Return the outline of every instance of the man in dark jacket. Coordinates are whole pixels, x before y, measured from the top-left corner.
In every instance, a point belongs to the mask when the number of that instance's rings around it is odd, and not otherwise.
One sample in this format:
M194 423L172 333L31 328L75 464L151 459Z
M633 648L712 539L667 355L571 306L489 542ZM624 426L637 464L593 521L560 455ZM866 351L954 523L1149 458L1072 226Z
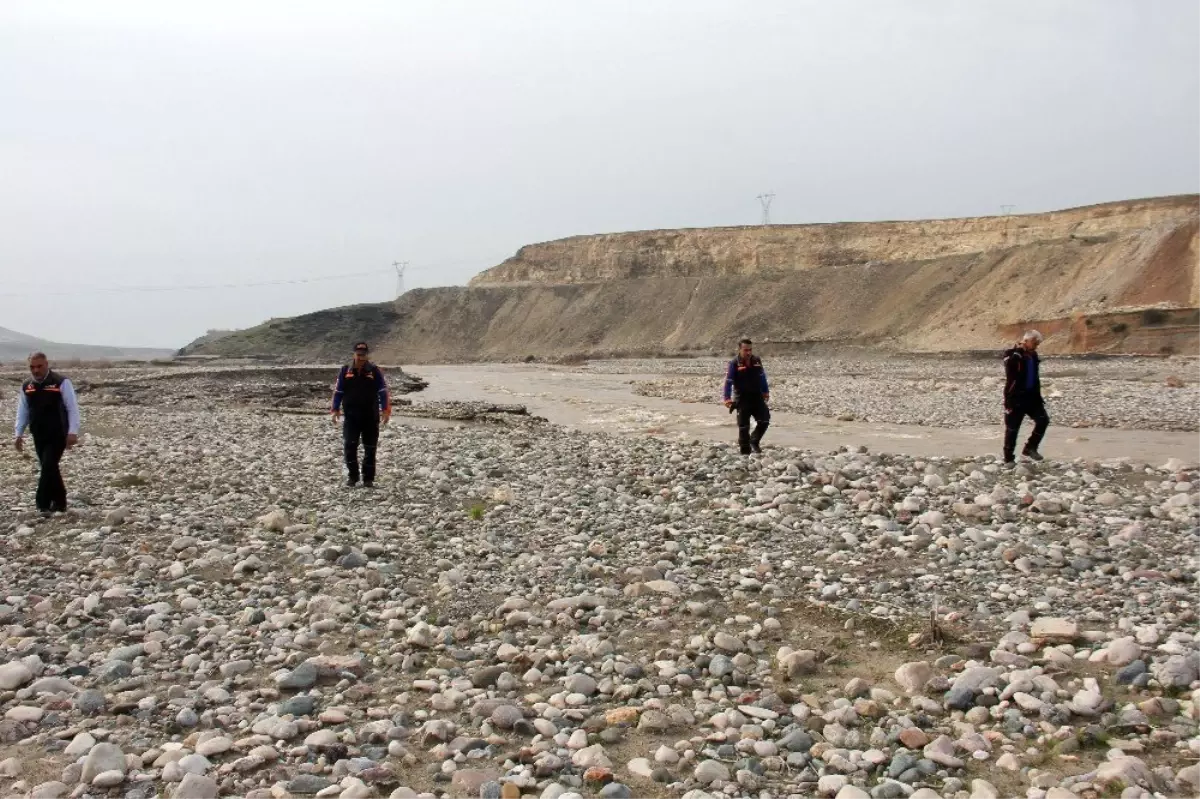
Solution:
M348 475L347 486L354 487L359 482L360 474L364 487L373 487L376 471L376 452L381 420L385 425L390 418L391 411L389 394L385 378L378 366L368 360L369 347L365 341L354 344L353 359L350 364L341 367L336 380L331 409L332 422L336 425L343 412L345 416L343 431L344 455ZM358 449L360 437L364 451L360 472Z
M769 389L764 367L760 359L752 353L752 342L749 338L740 340L738 356L729 362L723 392L725 407L732 409L736 406L740 452L745 455L761 452L760 443L769 425L770 415L768 406L769 398ZM753 433L749 430L752 416L756 423Z
M1042 461L1043 457L1038 450L1050 421L1041 395L1039 370L1040 364L1037 348L1044 338L1036 329L1025 332L1020 343L1004 353L1006 380L1004 392L1005 422L1005 435L1003 453L1005 464L1012 464L1015 460L1015 450L1020 426L1025 416L1029 416L1034 422L1034 428L1021 454L1035 461Z
M23 451L26 428L32 433L35 450L40 466L40 474L35 498L36 508L45 515L66 511L67 494L59 466L64 451L77 443L80 424L80 416L76 397L71 381L50 369L46 355L37 351L29 357L30 378L23 383L18 397L14 444L18 451Z

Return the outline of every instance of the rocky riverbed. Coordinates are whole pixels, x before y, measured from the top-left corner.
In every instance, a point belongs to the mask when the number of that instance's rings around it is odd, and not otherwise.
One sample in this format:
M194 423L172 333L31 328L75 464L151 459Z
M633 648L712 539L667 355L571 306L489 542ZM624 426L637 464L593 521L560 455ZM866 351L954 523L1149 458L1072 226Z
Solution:
M894 423L953 428L997 423L1002 417L1003 364L997 359L902 356L888 357L766 357L773 409L850 421ZM1192 431L1200 430L1200 382L1196 358L1115 358L1101 360L1047 356L1042 365L1043 395L1055 426ZM662 377L638 382L636 389L642 395L709 403L719 398L727 360L699 358L644 361L605 361L587 365L584 370L611 373L656 374Z
M1177 464L1052 462L1005 471L994 459L921 459L856 451L810 452L776 449L749 460L720 444L572 432L543 423L384 428L376 490L342 486L338 434L324 417L223 401L183 400L166 392L159 404L105 404L85 395L86 437L65 460L72 510L46 520L32 512L34 465L11 450L0 459L0 630L0 795L147 797L625 796L1062 797L1194 795L1200 787L1200 709L1196 593L1200 475Z

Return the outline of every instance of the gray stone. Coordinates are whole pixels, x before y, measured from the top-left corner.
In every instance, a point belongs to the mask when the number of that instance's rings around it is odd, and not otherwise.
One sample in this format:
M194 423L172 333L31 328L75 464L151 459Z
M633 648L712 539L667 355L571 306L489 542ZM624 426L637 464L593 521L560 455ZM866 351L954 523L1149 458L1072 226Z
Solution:
M325 778L317 775L307 774L302 774L290 780L286 783L286 789L289 793L303 795L313 795L326 788L334 784L331 780Z
M29 667L18 661L0 665L0 690L14 690L24 685L32 680L34 676Z
M707 785L716 781L727 782L730 780L730 773L728 768L720 762L715 760L704 760L697 765L694 771L694 777L701 785Z
M181 781L175 788L171 795L173 799L217 799L219 792L219 787L216 781L209 777L187 772Z
M719 654L712 657L708 667L710 674L714 677L718 679L730 674L734 671L733 662L727 655Z
M781 748L786 749L792 752L807 753L813 745L814 741L809 733L800 729L795 729L790 732L780 739L778 744Z
M114 744L104 742L95 744L87 756L82 766L81 781L86 784L91 784L97 775L111 771L118 771L124 774L126 764L124 755L121 749Z
M65 783L57 781L51 781L42 783L34 787L30 795L30 799L60 799L67 794L70 789Z
M918 757L907 750L899 750L893 757L890 763L886 774L893 779L898 778L910 769L915 768L918 761Z
M914 695L922 692L922 691L933 675L933 669L927 661L916 661L903 664L897 669L894 676L897 683L908 695Z
M501 705L494 710L490 716L491 722L501 729L506 730L511 730L516 724L524 719L524 713L518 708L511 705Z
M48 694L61 694L74 695L79 692L79 688L65 679L60 677L44 677L34 682L29 688L35 695Z
M713 642L716 647L727 652L736 654L744 650L745 644L738 638L722 631L716 633L713 637Z
M906 790L904 785L896 781L886 780L873 787L870 792L871 799L899 799L906 796Z
M305 716L309 715L315 710L316 700L313 696L305 694L299 694L288 699L280 704L279 715Z
M97 690L89 689L81 692L74 697L74 707L80 712L86 715L91 715L102 711L106 705L106 700L104 694Z
M276 681L276 685L281 689L287 689L302 690L312 687L317 681L319 674L317 666L306 661L297 666L294 670L279 676Z
M101 788L111 788L120 785L124 780L125 775L123 770L114 769L102 772L96 775L91 782L93 786Z
M1134 660L1134 661L1116 671L1115 680L1118 684L1130 684L1140 675L1144 674L1148 671L1147 664L1142 660Z
M633 793L629 787L621 783L613 782L606 785L600 790L599 795L602 799L632 799Z
M569 693L578 693L589 697L595 694L597 690L597 683L595 679L585 674L577 673L570 676L564 681L564 685Z
M1166 688L1183 690L1189 687L1191 683L1199 679L1198 672L1200 668L1200 654L1192 652L1186 655L1173 655L1164 662L1154 664L1151 671L1155 679Z

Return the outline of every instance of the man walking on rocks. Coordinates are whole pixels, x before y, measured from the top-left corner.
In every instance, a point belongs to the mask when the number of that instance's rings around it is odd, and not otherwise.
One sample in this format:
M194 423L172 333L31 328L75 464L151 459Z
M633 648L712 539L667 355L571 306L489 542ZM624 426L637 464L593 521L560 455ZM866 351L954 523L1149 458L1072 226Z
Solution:
M385 377L379 367L368 360L369 347L365 341L354 344L353 359L350 364L341 367L336 380L331 409L332 421L335 425L344 412L343 437L345 462L348 474L347 485L354 488L361 476L364 487L373 487L376 471L376 452L381 420L385 425L390 418L391 411L389 394ZM363 457L360 471L358 448L360 438L363 446Z
M35 352L29 358L30 378L23 383L18 397L14 444L18 451L24 451L24 434L27 428L32 434L35 450L40 466L40 475L35 497L36 506L44 515L66 511L67 495L59 464L65 450L77 444L80 422L77 399L71 381L50 369L45 353Z
M740 341L738 355L729 363L723 391L724 403L727 408L736 408L740 451L744 455L761 452L760 443L769 425L770 415L768 406L769 390L766 374L761 359L752 354L752 341L746 337ZM753 434L750 430L751 416L756 422Z
M1034 428L1021 453L1033 461L1041 461L1044 457L1037 451L1050 421L1045 408L1040 388L1038 345L1043 341L1042 333L1031 329L1024 334L1018 346L1006 351L1004 357L1006 376L1004 395L1005 419L1005 435L1003 453L1005 464L1015 463L1015 449L1021 423L1026 415L1034 421Z

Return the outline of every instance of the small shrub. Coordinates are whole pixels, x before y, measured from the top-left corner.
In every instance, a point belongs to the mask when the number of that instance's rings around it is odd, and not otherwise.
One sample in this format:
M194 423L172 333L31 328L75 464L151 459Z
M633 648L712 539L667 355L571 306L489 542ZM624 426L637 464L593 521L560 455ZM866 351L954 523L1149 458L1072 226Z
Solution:
M483 519L486 509L485 505L482 503L475 503L470 507L468 512L471 519L475 521L480 521Z

